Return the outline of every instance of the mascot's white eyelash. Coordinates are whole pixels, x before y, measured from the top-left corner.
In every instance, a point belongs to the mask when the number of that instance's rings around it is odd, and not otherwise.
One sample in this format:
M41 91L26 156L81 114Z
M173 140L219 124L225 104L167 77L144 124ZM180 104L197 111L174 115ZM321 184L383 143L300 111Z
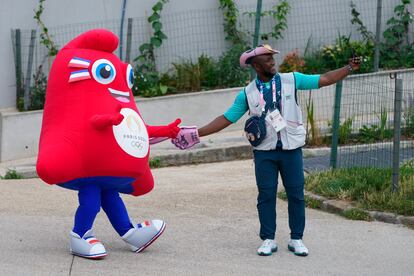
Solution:
M91 77L89 71L86 69L82 70L80 70L71 72L68 82L74 82L92 78ZM68 64L68 67L73 68L89 68L90 64L90 60L82 59L83 58L73 57Z

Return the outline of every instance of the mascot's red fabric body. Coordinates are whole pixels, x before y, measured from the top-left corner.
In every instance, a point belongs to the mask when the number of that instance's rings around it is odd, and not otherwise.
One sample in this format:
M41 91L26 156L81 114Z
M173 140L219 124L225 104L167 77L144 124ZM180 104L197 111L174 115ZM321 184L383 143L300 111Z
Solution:
M147 192L153 188L153 178L148 164L149 152L149 137L176 137L178 130L179 119L167 126L146 126L136 106L131 90L133 82L133 70L131 66L124 63L112 53L118 45L118 38L111 32L104 30L92 30L77 37L60 50L56 58L50 72L46 96L37 164L37 172L41 179L50 184L61 184L72 180L98 176L125 177L133 178L131 195L139 195Z

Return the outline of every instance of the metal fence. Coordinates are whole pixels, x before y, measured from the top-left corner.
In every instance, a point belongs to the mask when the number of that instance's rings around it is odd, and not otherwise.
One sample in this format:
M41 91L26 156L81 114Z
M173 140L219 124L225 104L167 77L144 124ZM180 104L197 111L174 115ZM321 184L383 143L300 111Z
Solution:
M172 66L172 62L179 62L185 59L196 59L203 54L215 58L219 56L228 48L229 44L225 39L223 13L218 9L210 9L208 10L193 10L162 15L163 31L168 37L160 48L155 50L157 69L163 72L168 71ZM283 39L266 41L282 52L280 59L289 52L296 49L303 53L309 39L314 48L333 43L339 34L350 36L354 39L362 38L355 26L351 24L351 10L349 1L337 0L319 0L315 1L297 0L289 2L291 9L287 17L289 27L283 33ZM52 26L48 28L54 42L60 47L84 31L95 28L106 28L119 35L121 24L119 20L100 21L59 26ZM130 56L132 60L140 54L138 48L150 39L151 29L146 18L142 17L131 18L131 46L130 53L122 53L122 57ZM354 0L362 20L369 31L375 33L377 16L377 0ZM240 5L238 22L240 30L246 33L249 41L253 41L252 33L254 32L254 18L246 13L256 11L256 4L250 5ZM39 42L40 30L37 29L34 43L33 72L43 63L44 72L48 72L51 61L44 61L48 50ZM21 68L23 73L28 72L31 30L20 30ZM401 0L382 1L382 32L386 27L385 22L394 14L393 9ZM261 33L268 33L276 23L273 18L268 16L261 19ZM124 36L121 40L123 52L127 50L125 46L128 24L123 24L123 32ZM264 3L262 11L269 11L277 2ZM14 31L12 37L14 47L16 44ZM413 2L410 9L414 10ZM116 54L120 55L118 47Z
M394 146L399 144L399 161L404 162L414 158L414 78L413 71L398 71L388 74L378 74L376 78L367 80L367 76L359 76L344 82L340 108L340 136L348 146L340 146L338 150L337 167L392 167ZM397 79L401 79L402 86L401 91L398 91ZM400 107L396 109L396 101L401 101ZM400 92L401 100L395 97ZM399 126L394 125L400 120ZM400 132L397 136L396 130Z
M308 132L308 146L316 146L326 144L331 144L331 159L330 166L335 168L354 167L392 167L394 158L398 158L399 164L414 159L414 69L391 71L378 73L350 76L341 83L337 85L335 94L332 87L328 87L312 91L302 91L298 93L298 99L304 113L304 119ZM396 107L397 78L401 79L402 85L401 90L400 111ZM398 147L398 156L394 156L396 147ZM399 126L394 125L400 120ZM308 107L313 106L313 112ZM396 136L396 130L400 133Z
M342 87L341 107L338 125L339 139L349 139L348 143L354 143L353 139L362 131L365 136L388 133L393 126L395 82L386 75L379 73L374 75L351 76L344 81ZM203 54L215 58L219 57L229 46L223 27L223 13L218 9L179 12L162 16L163 31L168 37L155 52L157 69L163 73L172 67L172 63L190 59L194 60ZM277 41L271 39L267 41L282 52L280 60L289 52L296 49L303 53L308 41L312 42L313 47L317 48L324 45L333 43L339 34L349 35L354 39L360 39L360 35L351 21L350 2L341 0L320 0L316 1L298 0L289 2L291 10L288 16L288 29L282 33L284 38ZM382 140L368 140L362 145L357 143L353 146L343 146L340 141L336 161L338 167L354 165L363 166L390 166L392 142L389 138ZM12 37L16 56L20 56L18 62L22 73L20 87L26 78L30 84L32 75L41 64L46 74L49 70L52 60L46 58L48 50L39 43L40 30L36 30L35 39L31 41L32 30L21 30L19 40L13 30ZM304 111L313 104L313 114L314 126L308 126L310 135L324 137L332 132L335 98L331 88L323 88L317 91L305 91L298 96ZM106 28L118 34L122 23L117 20L104 21L74 24L62 26L49 27L49 32L53 37L54 42L60 47L79 34L92 28ZM124 50L130 49L129 53L123 53L122 57L130 57L131 61L139 55L138 47L149 40L152 31L145 17L129 18L130 24L124 24L123 34L131 33L131 47L126 46L126 36L120 39ZM354 0L366 28L374 34L378 17L377 10L377 0ZM413 70L397 73L403 80L403 105L402 130L406 129L407 118L404 112L413 108L414 75ZM238 20L239 28L249 36L254 30L254 19L246 13L256 11L256 4L239 6L240 15ZM385 22L394 14L393 9L401 0L382 1L381 32L386 28ZM412 139L401 143L401 160L413 158L414 143ZM261 33L269 32L276 22L271 17L263 17L261 24ZM269 10L275 3L269 3L263 5L263 10ZM309 119L308 112L304 112L305 119ZM34 52L30 63L30 50ZM409 137L403 133L402 139ZM414 2L410 8L414 10ZM250 35L249 40L254 40Z

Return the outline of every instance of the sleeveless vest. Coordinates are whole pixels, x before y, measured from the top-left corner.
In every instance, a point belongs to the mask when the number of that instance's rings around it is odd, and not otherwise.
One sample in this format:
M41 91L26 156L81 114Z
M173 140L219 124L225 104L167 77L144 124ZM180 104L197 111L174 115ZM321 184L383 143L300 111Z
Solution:
M276 131L266 120L266 136L260 145L252 148L259 150L272 150L276 148L277 143L279 136L282 143L282 148L285 150L292 150L301 147L305 145L306 131L303 125L302 114L300 107L296 104L295 93L296 92L294 74L292 73L284 73L280 74L281 79L281 95L280 112L284 119L286 120L287 126L278 133ZM249 116L261 116L262 112L262 109L260 105L260 93L256 85L256 81L254 80L245 87L245 92L249 109Z

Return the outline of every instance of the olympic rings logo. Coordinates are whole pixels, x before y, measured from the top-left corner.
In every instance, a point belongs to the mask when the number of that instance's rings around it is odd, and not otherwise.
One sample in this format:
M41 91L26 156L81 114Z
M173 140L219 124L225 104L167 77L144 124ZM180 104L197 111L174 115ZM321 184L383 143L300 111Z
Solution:
M144 149L143 148L143 146L141 142L137 141L131 141L131 146L140 150Z

